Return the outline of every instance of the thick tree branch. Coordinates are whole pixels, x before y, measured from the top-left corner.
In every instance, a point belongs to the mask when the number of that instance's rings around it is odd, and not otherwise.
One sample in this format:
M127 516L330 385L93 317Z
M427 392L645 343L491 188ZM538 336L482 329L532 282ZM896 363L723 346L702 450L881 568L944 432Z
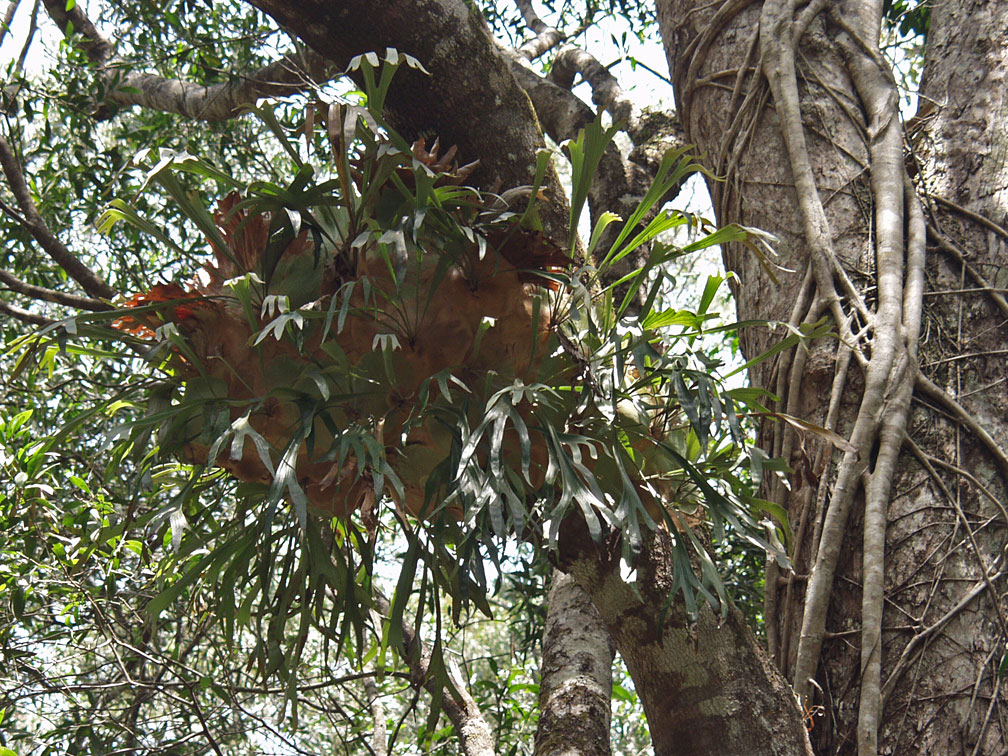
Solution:
M530 0L515 0L515 4L521 13L526 24L537 36L522 45L518 50L519 54L527 60L531 61L539 57L560 43L565 37L559 30L546 24L535 12Z
M236 75L231 81L207 85L145 73L132 73L136 63L116 57L114 44L102 35L86 15L78 2L69 12L62 0L44 0L46 10L55 23L65 31L70 23L74 33L83 36L83 46L89 58L97 67L108 88L107 101L122 107L140 106L160 111L174 113L193 119L209 121L227 120L245 111L261 97L283 97L309 89L317 83L328 80L335 71L332 64L310 50L299 50L247 75ZM108 104L99 106L96 116L101 117L109 114Z
M19 164L6 140L0 136L0 164L7 179L24 219L24 224L27 229L49 256L59 265L92 297L110 299L116 296L117 292L72 254L66 247L51 231L37 210Z
M76 3L67 11L68 3L57 0L43 0L43 4L49 16L65 35L72 27L73 32L81 35L83 39L82 46L91 61L99 65L103 65L111 59L114 53L114 45L101 34L84 11L81 3Z
M594 56L579 48L568 45L558 51L549 74L549 79L559 86L568 90L573 86L576 75L580 74L592 89L592 99L595 104L609 112L614 121L623 123L633 139L637 127L638 115L635 106L622 89L616 79Z
M418 58L431 75L404 68L395 73L386 104L390 123L408 137L437 135L443 144L456 144L463 161L481 160L471 179L479 186L487 189L497 185L507 188L530 184L534 178L537 154L544 145L533 111L478 11L461 0L388 0L379 4L366 0L292 2L288 0L248 0L326 58L344 67L354 55L393 47ZM548 234L565 238L567 213L560 184L551 170L544 185L551 201L541 207Z
M650 186L661 159L667 150L682 147L684 142L681 126L675 118L659 112L649 112L637 120L636 141L629 158L624 158L615 144L610 144L605 151L589 188L588 204L593 224L604 211L614 212L622 218L628 218ZM537 74L526 66L516 53L511 52L511 67L517 81L529 96L543 129L552 140L558 143L574 138L579 130L595 118L595 114L588 105L570 91ZM617 280L645 263L649 249L642 247L621 260L607 275L607 280ZM601 250L621 231L621 224L610 225L601 241ZM664 201L671 201L682 186L675 186ZM647 223L653 215L643 219Z
M309 50L299 50L248 75L236 75L232 81L209 85L202 85L152 74L128 74L120 79L111 76L115 85L109 94L109 100L121 106L139 106L177 114L197 120L214 121L226 120L241 114L263 97L282 97L308 90L317 84L331 78L335 68L320 56ZM110 76L117 66L112 64L106 68L106 74Z
M593 120L595 115L583 101L571 92L538 75L518 61L513 60L512 70L518 82L529 96L544 131L554 141L559 143L577 136L578 131ZM653 174L623 158L615 144L610 144L604 153L590 187L588 202L593 222L606 210L627 218L652 182Z

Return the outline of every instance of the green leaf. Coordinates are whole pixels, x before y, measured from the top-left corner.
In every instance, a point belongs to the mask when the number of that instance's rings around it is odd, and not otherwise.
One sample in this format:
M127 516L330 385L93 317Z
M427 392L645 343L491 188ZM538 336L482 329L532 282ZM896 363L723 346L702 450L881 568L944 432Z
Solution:
M591 183L595 176L601 158L620 127L616 124L604 129L601 123L601 113L593 121L580 130L575 138L563 143L570 159L572 175L572 186L569 227L571 231L570 252L572 256L575 248L579 220L588 196Z

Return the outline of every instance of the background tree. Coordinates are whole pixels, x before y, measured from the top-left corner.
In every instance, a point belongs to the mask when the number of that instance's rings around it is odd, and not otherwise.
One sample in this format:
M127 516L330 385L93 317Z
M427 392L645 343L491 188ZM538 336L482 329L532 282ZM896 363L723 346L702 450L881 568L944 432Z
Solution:
M626 663L647 716L655 753L806 753L804 729L779 672L791 682L809 713L816 753L1001 752L1006 741L999 685L1004 665L1005 421L1004 299L1003 90L1007 20L999 3L751 2L699 3L657 0L657 20L675 90L676 114L640 112L603 65L579 44L600 14L614 10L647 24L651 9L628 4L551 9L552 27L526 2L483 12L505 44L494 42L480 13L458 1L388 3L253 3L248 5L90 8L53 1L41 4L65 37L56 80L27 77L16 60L9 69L7 131L0 153L10 192L4 206L7 334L83 309L101 313L114 293L147 290L155 270L170 278L203 262L194 228L172 222L172 208L147 192L134 201L145 217L163 220L181 251L167 258L131 231L97 239L87 230L110 199L129 193L128 158L134 147L171 144L207 156L247 180L267 173L245 147L263 136L255 120L234 116L259 96L291 94L346 68L355 55L392 47L417 57L431 74L397 73L385 104L388 121L408 138L436 135L479 164L470 181L482 188L533 184L543 132L556 142L574 137L595 115L570 90L578 76L590 85L594 104L624 126L632 150L606 149L587 197L595 220L607 209L627 218L648 189L665 148L690 140L706 158L718 222L757 226L778 236L776 269L738 247L726 246L740 318L810 325L826 317L839 337L753 365L751 381L777 396L774 408L850 439L841 445L766 413L759 440L767 455L788 462L787 479L766 476L763 495L788 511L792 571L771 559L766 572L766 656L734 611L721 623L705 608L694 623L680 600L663 609L676 577L669 538L647 530L634 584L620 577L619 562L572 523L560 533L559 563L598 609L593 658L573 689L547 684L550 668L565 680L572 655L562 650L579 600L573 584L554 581L544 660L537 753L552 753L575 742L582 753L608 753L608 724L584 734L567 712L605 710L604 626ZM216 657L240 668L242 653L204 638L212 631L195 611L154 626L138 617L133 592L159 543L126 542L103 560L102 571L76 572L80 545L103 512L138 500L140 481L102 476L88 395L146 379L94 352L67 366L51 349L41 356L60 386L61 402L7 400L34 413L5 415L8 520L25 524L4 563L10 617L3 636L8 660L33 651L26 628L48 628L54 649L79 648L88 683L67 682L55 736L79 751L165 747L224 750L251 726L275 715L269 695L245 704L235 683L219 690L205 672ZM437 693L466 753L508 752L508 718L458 682ZM898 118L898 89L879 45L892 33L886 17L925 42L921 106L905 129ZM342 669L320 663L318 717L349 709L349 738L380 731L381 709L342 702ZM76 454L57 457L24 439L77 418ZM39 679L30 696L60 692L60 681L22 661L19 679ZM740 344L749 359L782 335L746 328ZM287 743L311 751L326 727L303 726ZM548 232L565 213L555 188L542 212ZM79 705L112 718L114 729L81 724ZM54 389L36 373L7 390L31 392ZM282 688L305 696L316 683L291 675ZM410 674L421 684L425 655L417 653ZM155 691L163 720L151 716L146 691ZM53 563L66 572L59 582L42 582ZM378 687L369 683L358 700L375 703ZM645 257L624 257L627 271L646 262ZM210 718L204 698L221 698ZM589 613L574 626L593 632ZM522 690L498 688L511 702ZM110 736L114 747L87 741Z

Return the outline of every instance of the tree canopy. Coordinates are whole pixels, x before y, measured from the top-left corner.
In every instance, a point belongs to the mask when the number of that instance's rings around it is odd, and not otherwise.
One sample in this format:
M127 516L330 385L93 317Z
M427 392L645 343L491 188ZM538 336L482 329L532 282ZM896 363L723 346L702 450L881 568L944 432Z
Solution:
M916 705L906 665L975 601L992 601L967 713L929 715L948 743L959 721L972 753L994 753L1006 633L998 595L998 474L1008 471L997 411L965 409L975 392L945 375L920 324L948 335L956 316L927 309L924 292L981 293L970 317L997 334L1005 299L963 251L947 271L924 251L960 249L944 210L1000 234L996 212L939 189L942 153L913 141L933 126L935 60L952 61L944 15L927 3L678 2L467 3L456 0L365 2L79 3L8 4L0 156L2 395L0 432L0 754L305 752L510 754L719 753L899 753L904 730L888 707ZM975 559L966 567L935 566L928 579L973 585L898 604L916 574L900 545L933 554L965 538ZM620 85L632 69L669 84L677 105L647 109ZM954 506L952 517L901 530L918 515L899 504L918 488ZM892 65L930 92L904 131ZM980 490L987 513L962 508L935 467ZM710 188L715 214L689 209L676 196L691 177ZM727 268L688 272L691 256L721 249ZM647 44L665 46L669 75L636 57ZM913 412L923 400L943 409L932 422ZM977 469L962 461L962 443L977 449ZM919 533L951 527L940 546ZM892 622L883 597L911 618Z

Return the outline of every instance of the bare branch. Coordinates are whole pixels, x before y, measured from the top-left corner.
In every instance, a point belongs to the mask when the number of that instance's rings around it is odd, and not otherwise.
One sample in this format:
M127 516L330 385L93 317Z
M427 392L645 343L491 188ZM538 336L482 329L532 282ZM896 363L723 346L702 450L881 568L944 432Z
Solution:
M638 115L636 108L610 71L601 64L594 56L579 48L567 45L559 50L549 74L549 79L565 89L570 89L573 85L576 74L580 74L592 89L592 100L596 105L610 113L614 121L623 122L632 139L637 129Z
M565 37L559 30L547 24L535 13L530 0L515 0L515 4L521 13L526 24L537 36L524 44L518 49L518 53L527 60L531 61L539 57L562 42Z
M37 210L19 164L6 140L0 137L0 163L24 218L24 224L27 229L49 256L59 265L92 297L110 299L118 293L70 252L67 248L51 231Z
M83 46L88 56L108 85L107 100L121 107L140 106L205 121L218 121L232 118L246 110L262 97L281 97L304 91L316 83L330 79L335 71L333 65L312 50L300 49L248 75L235 77L231 82L205 85L148 73L125 73L135 67L135 63L116 56L113 43L104 37L85 14L79 2L68 12L62 0L43 0L49 16L65 31L69 28L84 38ZM96 117L106 117L112 113L108 105L97 108Z
M139 106L182 115L188 118L207 121L227 120L241 114L262 97L283 97L310 89L315 83L327 80L332 77L335 68L323 58L310 50L304 49L287 55L247 76L240 76L229 82L209 85L203 85L146 73L127 75L121 79L112 79L115 84L108 99L122 107ZM125 63L107 67L107 75Z
M111 309L111 306L100 300L66 293L30 284L16 277L5 271L0 270L0 282L10 290L36 300L49 302L79 309L94 311L101 311Z
M380 693L376 683L371 675L363 678L364 689L370 703L373 725L373 731L371 741L371 748L375 756L387 756L387 730L385 709L380 700Z
M0 301L0 313L3 313L23 322L33 325L42 326L46 326L56 322L46 317L32 313L15 305Z
M16 65L14 70L19 73L23 71L26 59L35 34L37 30L38 16L41 0L35 0L30 17L28 32Z
M403 620L402 625L403 642L406 648L405 660L409 665L414 685L423 687L433 694L442 696L442 706L457 733L464 756L495 756L494 739L489 726L475 701L467 691L459 671L455 665L446 659L447 671L457 695L436 685L429 675L431 652L416 635L411 624ZM375 605L380 614L387 616L390 610L390 602L377 589L374 593Z

